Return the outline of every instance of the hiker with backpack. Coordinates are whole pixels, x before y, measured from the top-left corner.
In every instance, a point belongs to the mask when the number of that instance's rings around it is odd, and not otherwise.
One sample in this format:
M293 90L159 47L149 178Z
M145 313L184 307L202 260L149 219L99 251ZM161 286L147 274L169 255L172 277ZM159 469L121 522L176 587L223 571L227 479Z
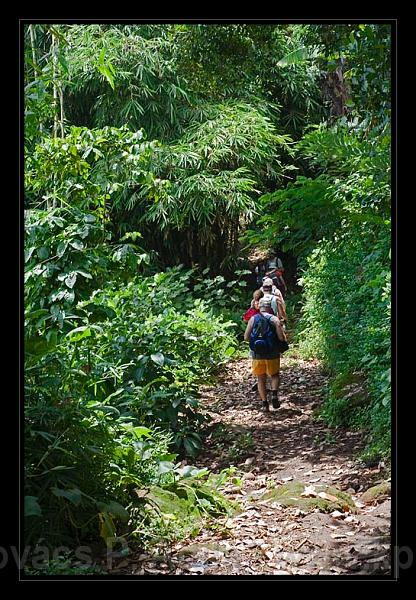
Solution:
M286 310L286 306L285 302L281 293L276 286L274 286L271 278L265 277L263 280L263 284L261 288L265 296L272 296L271 301L271 306L275 315L278 316L282 324L283 325L287 320Z
M251 317L259 313L259 300L264 296L264 292L260 289L253 291L253 298L250 306L247 310L242 317L244 321L248 322ZM267 311L271 314L275 314L272 307Z
M247 310L242 317L244 321L248 322L252 316L260 313L259 306L259 300L266 294L260 289L254 291L253 296L250 307ZM274 305L270 305L266 312L267 312L273 315L277 314L277 308L276 301L275 297L268 294L269 299L274 301ZM254 391L258 389L257 384L257 377L252 385L250 390Z
M284 269L282 261L276 257L267 262L265 276L271 278L274 285L281 292L283 299L287 291L287 287L283 277Z
M284 269L276 269L270 276L272 279L277 288L281 293L283 298L284 298L287 292L287 286L283 277L283 273Z
M260 290L255 290L253 293L253 298L251 302L250 306L243 315L242 317L244 321L248 322L251 317L259 313L259 302L260 298L264 296L264 293L259 289Z
M271 376L272 398L272 405L275 410L281 406L278 397L278 391L280 380L280 353L288 348L287 343L286 336L278 317L267 312L271 305L271 301L269 296L263 296L259 301L259 307L260 313L251 317L248 322L244 336L244 340L250 343L250 356L252 359L252 372L257 378L257 385L263 407L267 413L269 410L269 404L267 399L266 380L267 375Z

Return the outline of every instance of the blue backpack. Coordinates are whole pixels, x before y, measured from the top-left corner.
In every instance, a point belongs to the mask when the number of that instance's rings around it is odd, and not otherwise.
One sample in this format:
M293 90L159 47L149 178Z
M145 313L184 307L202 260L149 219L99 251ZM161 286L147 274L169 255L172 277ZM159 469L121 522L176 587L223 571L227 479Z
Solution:
M270 317L265 317L260 313L255 315L249 343L250 348L256 355L265 356L276 352L278 345L278 337L274 326L270 321Z

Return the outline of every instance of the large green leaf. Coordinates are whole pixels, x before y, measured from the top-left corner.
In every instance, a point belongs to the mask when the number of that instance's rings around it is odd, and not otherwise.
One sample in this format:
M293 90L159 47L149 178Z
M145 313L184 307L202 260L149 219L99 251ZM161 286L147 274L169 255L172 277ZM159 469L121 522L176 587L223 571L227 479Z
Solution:
M77 278L77 273L75 272L71 272L65 279L65 284L71 289L73 288L76 282Z
M294 51L290 52L277 62L277 66L284 67L289 65L298 64L305 61L317 57L317 50L306 47L300 47Z
M165 360L164 356L161 352L157 352L157 353L151 355L151 360L158 364L158 365L163 366Z
M84 248L84 244L79 240L77 239L73 239L75 240L71 240L69 243L72 247L78 250L82 250Z
M63 256L68 246L69 241L63 241L58 244L57 251L57 255L59 258Z
M174 469L174 463L167 461L161 461L158 465L158 473L161 474L162 474L173 471Z
M41 474L46 474L52 471L56 471L71 470L75 468L74 466L59 465L49 469L45 469Z
M91 336L92 332L91 327L87 326L80 326L70 331L66 336L70 338L71 342L76 342L80 340Z
M76 488L65 490L60 489L52 486L51 490L54 495L58 497L62 497L68 499L72 504L76 505L80 504L81 500L81 496L82 494L80 490Z
M34 496L25 496L24 501L24 513L25 517L30 516L41 516L42 514L41 508L39 504L38 503L38 498Z
M120 518L122 520L128 520L129 516L129 512L120 504L114 501L107 502L109 503L98 502L96 503L98 508L104 513L110 513L116 517Z
M104 47L100 53L99 62L97 67L100 72L105 78L109 83L113 90L115 89L114 80L115 69L109 60L106 65L105 61L105 52Z
M114 523L110 515L106 512L100 512L98 516L100 520L100 535L104 540L107 546L107 547L111 547L112 542L111 541L116 535L116 531Z
M39 248L37 250L37 254L39 258L39 259L43 260L49 257L49 251L47 247L43 246Z

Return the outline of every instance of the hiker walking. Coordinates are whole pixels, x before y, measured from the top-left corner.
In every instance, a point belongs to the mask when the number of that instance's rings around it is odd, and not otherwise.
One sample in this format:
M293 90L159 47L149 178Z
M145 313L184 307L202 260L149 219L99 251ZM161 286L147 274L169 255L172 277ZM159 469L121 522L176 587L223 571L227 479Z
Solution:
M251 317L259 313L259 300L264 296L264 292L260 289L253 291L253 298L249 307L242 317L244 321L248 322ZM268 311L271 314L277 314L273 311L273 307L270 307Z
M281 292L277 287L273 285L272 279L268 277L265 277L261 289L265 296L272 295L271 306L275 315L278 316L282 324L283 325L287 320L286 309L286 305Z
M262 282L266 274L266 262L264 261L260 261L256 266L254 271L256 278L256 284L259 288L262 284Z
M283 297L285 296L287 291L287 287L283 277L284 269L283 264L280 258L275 257L267 261L266 266L266 277L270 277L276 287L281 293Z
M248 322L244 336L244 340L250 343L250 356L252 359L252 372L257 378L257 385L263 407L267 413L269 410L269 404L267 399L266 380L267 375L271 376L272 398L272 405L274 409L279 408L280 404L278 397L278 391L280 380L280 354L278 346L278 340L286 341L286 336L278 317L267 312L271 305L270 297L264 296L259 301L259 307L260 313L251 317Z

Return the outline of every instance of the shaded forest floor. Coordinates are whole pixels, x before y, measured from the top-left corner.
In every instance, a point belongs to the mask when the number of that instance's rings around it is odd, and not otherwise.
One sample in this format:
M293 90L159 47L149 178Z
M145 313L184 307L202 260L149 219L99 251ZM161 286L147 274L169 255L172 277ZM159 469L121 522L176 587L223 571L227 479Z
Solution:
M329 428L315 416L315 409L322 403L327 380L318 362L283 357L280 393L281 408L263 412L258 394L250 389L254 381L250 368L250 360L242 359L228 364L216 386L205 386L202 401L212 418L211 431L201 457L191 463L215 471L234 465L243 485L228 484L226 496L239 503L240 509L231 517L218 519L194 538L173 545L168 556L133 555L113 566L112 574L168 575L347 575L390 575L390 511L389 474L383 463L369 468L357 459L363 444L361 432ZM347 493L351 501L350 507L339 497L333 495L339 492Z

